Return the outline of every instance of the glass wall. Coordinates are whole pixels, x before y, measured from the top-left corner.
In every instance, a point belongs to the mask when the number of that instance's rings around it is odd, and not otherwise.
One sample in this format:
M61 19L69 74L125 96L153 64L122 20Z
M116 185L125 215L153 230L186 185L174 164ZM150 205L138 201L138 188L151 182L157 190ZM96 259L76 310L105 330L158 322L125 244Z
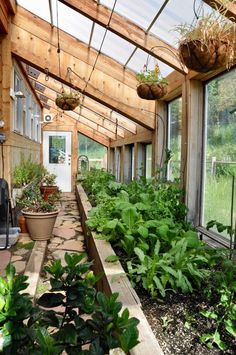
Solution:
M181 97L171 101L168 105L168 137L167 142L168 142L167 146L170 151L171 157L168 164L167 173L167 179L172 181L180 178L181 156L181 136L182 114L182 99Z
M78 133L78 159L81 155L86 156L89 160L89 169L93 168L98 169L103 169L101 168L107 169L107 148L80 133Z
M203 162L204 160L202 198L202 218L201 222L204 227L211 220L216 220L221 223L230 226L232 216L235 223L236 205L236 192L232 191L233 175L236 175L236 69L229 72L210 81L205 88L205 131L204 138L205 140ZM234 197L234 206L232 206L232 200ZM231 209L235 215L231 216Z

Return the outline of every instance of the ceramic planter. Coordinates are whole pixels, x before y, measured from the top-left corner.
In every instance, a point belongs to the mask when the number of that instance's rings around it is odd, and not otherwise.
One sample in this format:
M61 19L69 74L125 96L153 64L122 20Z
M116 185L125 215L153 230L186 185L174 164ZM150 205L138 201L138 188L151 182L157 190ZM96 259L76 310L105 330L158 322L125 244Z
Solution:
M22 214L23 214L26 220L27 227L29 231L30 237L34 240L48 240L51 238L53 229L54 227L59 210L58 210L51 212L34 212L22 210Z

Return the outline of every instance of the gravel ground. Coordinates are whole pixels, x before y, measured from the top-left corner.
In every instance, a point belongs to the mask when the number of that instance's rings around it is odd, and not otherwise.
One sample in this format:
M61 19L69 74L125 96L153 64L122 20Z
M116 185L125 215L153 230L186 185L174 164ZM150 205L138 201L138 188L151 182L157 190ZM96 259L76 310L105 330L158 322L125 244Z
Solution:
M144 290L137 289L143 308L143 310L154 333L157 338L162 349L165 355L227 355L236 355L236 341L231 342L231 349L226 351L220 351L218 348L210 349L204 344L200 343L199 338L201 334L209 332L209 325L208 320L203 318L198 315L200 310L206 308L207 306L206 302L201 294L194 293L190 295L181 295L171 294L166 297L165 302L153 300Z

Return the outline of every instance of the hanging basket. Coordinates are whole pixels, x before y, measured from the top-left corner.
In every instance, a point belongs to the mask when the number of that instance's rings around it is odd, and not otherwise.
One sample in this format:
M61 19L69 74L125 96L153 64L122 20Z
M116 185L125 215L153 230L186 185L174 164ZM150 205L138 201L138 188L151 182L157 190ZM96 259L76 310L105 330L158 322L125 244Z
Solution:
M165 82L164 84L160 83L154 84L156 83L151 83L145 82L147 83L140 83L137 87L137 93L140 98L148 100L157 100L162 98L167 92L167 85Z
M79 98L77 94L69 93L63 93L58 95L55 101L56 105L60 108L65 111L73 110L78 106L80 102Z
M231 65L232 60L234 56L234 50L232 44L228 41L224 41L217 38L215 39L209 39L204 42L201 40L193 40L188 42L184 42L180 43L179 50L179 55L180 59L189 69L204 73L224 67L228 69Z

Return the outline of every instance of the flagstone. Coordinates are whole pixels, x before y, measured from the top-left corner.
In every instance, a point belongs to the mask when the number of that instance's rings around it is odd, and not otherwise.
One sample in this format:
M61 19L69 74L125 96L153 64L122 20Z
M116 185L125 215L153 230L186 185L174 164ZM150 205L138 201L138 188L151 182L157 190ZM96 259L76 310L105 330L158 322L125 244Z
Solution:
M63 250L82 251L80 252L84 251L84 246L83 242L75 240L69 240L71 241L66 241L61 245L58 247Z
M30 251L26 249L21 248L23 249L21 249L14 251L14 254L17 255L22 256L28 253Z
M12 255L11 260L11 262L19 261L22 260L22 256L18 255Z
M58 228L58 227L53 229L53 235L57 237L67 238L71 238L74 237L76 233L75 232L73 229L66 227L62 227Z
M16 272L19 273L23 272L24 271L26 266L26 262L24 261L17 261L13 263L16 269Z
M52 237L50 241L51 243L55 244L59 244L63 242L63 239L58 237Z

